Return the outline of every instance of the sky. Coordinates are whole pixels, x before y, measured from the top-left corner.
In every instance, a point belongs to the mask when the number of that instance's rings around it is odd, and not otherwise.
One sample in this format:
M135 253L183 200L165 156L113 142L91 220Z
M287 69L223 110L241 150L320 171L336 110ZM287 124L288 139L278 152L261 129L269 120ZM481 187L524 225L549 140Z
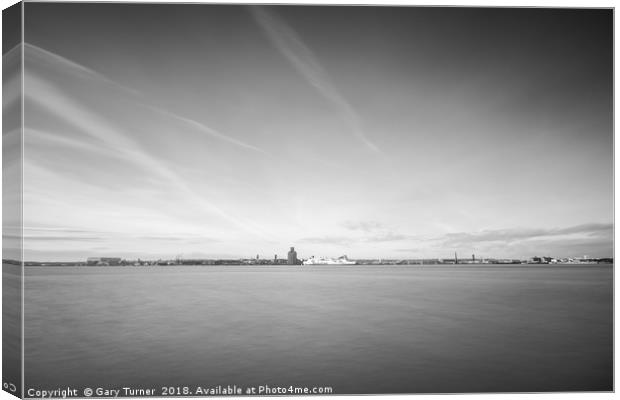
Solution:
M115 256L127 258L282 257L294 245L300 257L398 258L477 257L525 258L537 255L610 257L613 251L612 11L608 10L314 6L278 6L25 3L24 251L26 261L82 260L92 256Z

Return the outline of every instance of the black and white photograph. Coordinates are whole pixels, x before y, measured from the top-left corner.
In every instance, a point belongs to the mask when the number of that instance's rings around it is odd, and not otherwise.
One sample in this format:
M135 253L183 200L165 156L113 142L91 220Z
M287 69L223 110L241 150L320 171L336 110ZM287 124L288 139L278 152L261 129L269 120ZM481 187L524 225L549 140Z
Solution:
M413 4L274 4L27 1L3 6L2 275L2 390L20 398L296 396L614 392L614 8L598 7L421 6Z

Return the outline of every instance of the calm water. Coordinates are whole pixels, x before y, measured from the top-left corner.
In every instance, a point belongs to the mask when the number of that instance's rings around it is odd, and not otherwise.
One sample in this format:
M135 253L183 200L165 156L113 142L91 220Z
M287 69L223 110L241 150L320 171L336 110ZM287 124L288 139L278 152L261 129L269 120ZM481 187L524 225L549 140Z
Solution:
M215 385L332 386L335 394L362 393L612 390L612 316L613 276L612 266L441 266L263 267L177 266L169 267L27 267L25 285L25 388L121 386L145 387Z
M18 265L8 264L3 263L2 298L2 377L3 383L15 385L9 391L14 394L18 395L21 387L21 339L22 335L21 318L22 305L21 300L22 280L21 282L22 267Z

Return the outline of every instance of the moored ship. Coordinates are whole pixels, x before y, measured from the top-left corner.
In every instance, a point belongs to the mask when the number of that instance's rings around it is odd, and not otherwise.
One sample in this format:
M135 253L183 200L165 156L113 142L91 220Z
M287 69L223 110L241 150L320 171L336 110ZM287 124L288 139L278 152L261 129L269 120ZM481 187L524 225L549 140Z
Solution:
M356 264L356 261L349 260L345 254L343 256L336 258L319 257L317 258L313 256L303 262L303 265L352 265Z

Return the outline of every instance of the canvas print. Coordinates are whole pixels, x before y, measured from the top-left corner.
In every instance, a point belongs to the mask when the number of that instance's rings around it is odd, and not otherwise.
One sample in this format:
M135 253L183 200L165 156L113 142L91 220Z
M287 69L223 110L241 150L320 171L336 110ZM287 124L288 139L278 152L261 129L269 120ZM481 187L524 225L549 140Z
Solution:
M3 10L3 391L24 398L399 394L613 391L613 9L598 8L552 8L136 3L75 3L27 1Z

